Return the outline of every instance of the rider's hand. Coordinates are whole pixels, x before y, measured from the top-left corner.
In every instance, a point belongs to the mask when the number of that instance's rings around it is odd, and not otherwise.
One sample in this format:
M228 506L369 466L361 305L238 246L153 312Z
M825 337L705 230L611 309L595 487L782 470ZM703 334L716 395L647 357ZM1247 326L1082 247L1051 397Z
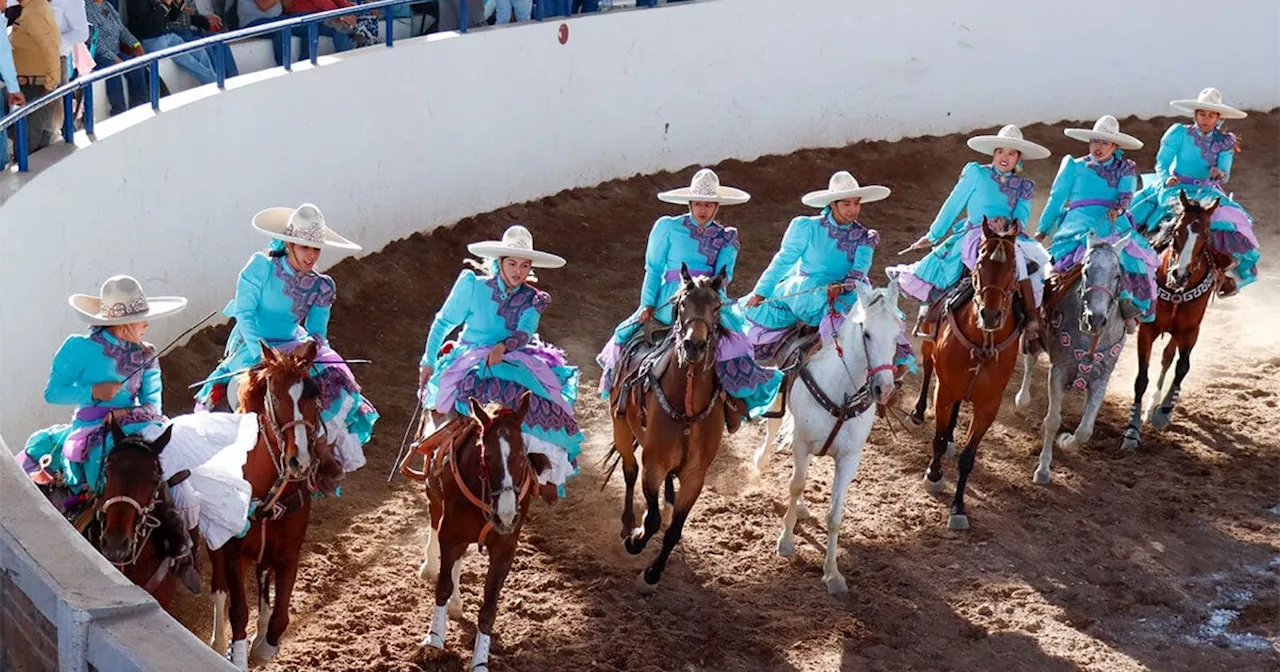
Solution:
M1106 214L1109 220L1113 221L1123 213L1123 209L1119 208L1113 208L1108 210Z
M1166 180L1165 186L1171 187L1175 186L1179 183L1179 179L1175 176L1172 176Z
M489 366L494 366L502 362L506 349L504 344L499 343L499 344L493 347L486 357L486 364Z
M758 294L752 294L745 303L746 307L750 308L754 308L762 304L766 299Z
M640 314L639 320L642 324L652 319L656 310L652 307L645 307Z
M92 396L95 400L102 401L110 401L122 388L122 383L112 382L102 382L92 386Z
M827 295L829 299L835 299L845 292L844 284L837 282L833 283L830 283L827 288Z
M908 251L913 251L932 248L933 244L927 236L921 238L912 244L908 249Z
M1210 168L1209 175L1211 179L1219 180L1225 178L1226 174L1215 166Z
M433 367L429 366L420 366L419 387L425 386L433 371Z

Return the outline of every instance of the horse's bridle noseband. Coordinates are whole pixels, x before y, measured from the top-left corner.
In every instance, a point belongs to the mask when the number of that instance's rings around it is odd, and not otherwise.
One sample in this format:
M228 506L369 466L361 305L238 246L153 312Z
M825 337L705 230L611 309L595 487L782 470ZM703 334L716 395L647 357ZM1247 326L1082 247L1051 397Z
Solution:
M983 286L979 284L980 268L984 257L980 253L974 264L974 269L971 275L971 282L975 292L975 299L978 309L982 310L984 293L994 291L999 292L999 306L1001 310L1001 320L999 324L983 331L992 332L997 331L1004 327L1012 310L1012 300L1014 289L1016 285L1016 272L1014 285L1009 287L997 286ZM1010 253L1016 264L1016 240L997 238L993 242L1002 247L1007 245L1010 249Z
M165 484L158 457L153 454L156 464L156 472L157 484L145 506L129 495L118 495L107 499L99 506L97 515L101 521L105 522L105 515L108 508L116 504L126 504L132 506L138 514L130 540L134 545L134 552L129 560L123 562L109 561L117 567L121 568L136 563L152 532L160 526L160 522L153 512L163 499L162 489ZM105 472L113 456L120 446L116 445L108 456L101 469Z

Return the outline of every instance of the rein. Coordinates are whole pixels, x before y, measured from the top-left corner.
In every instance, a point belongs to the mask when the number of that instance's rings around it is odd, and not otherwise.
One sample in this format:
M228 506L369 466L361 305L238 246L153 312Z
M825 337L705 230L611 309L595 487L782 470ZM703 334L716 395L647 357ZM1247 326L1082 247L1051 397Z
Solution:
M1012 311L1012 303L1013 287L979 287L978 268L982 261L981 256L976 263L971 278L975 292L975 297L972 305L975 311L980 308L980 299L984 291L997 290L1001 292L1001 323L993 329L982 329L982 345L979 346L966 337L956 320L954 311L946 311L951 333L963 347L968 350L970 359L974 366L969 370L970 374L963 401L971 401L972 392L984 366L988 361L997 357L1020 338L1022 331L1016 328L1012 330L1009 336L999 343L994 343L994 333L1005 327ZM1008 245L1016 256L1016 245L1014 241L1000 239L999 245ZM1005 309L1006 303L1010 309Z
M517 495L517 502L523 503L531 491L534 480L532 467L525 465L518 493L515 486L502 488L492 493L487 466L483 441L483 429L476 438L475 444L479 452L481 468L480 475L482 497L478 497L467 485L458 468L459 460L457 455L460 442L453 444L449 459L451 471L455 483L466 499L484 515L485 523L478 536L477 542L480 547L485 547L487 538L494 526L492 521L493 507L488 501L494 495L499 497L506 492L511 492Z
M705 407L699 412L694 411L694 400L695 366L690 363L682 363L683 357L680 346L684 339L681 334L687 332L690 326L699 322L706 326L709 334L703 370L711 370L714 365L718 347L718 319L714 320L698 317L683 319L677 313L675 321L679 324L679 331L673 328L669 337L676 351L677 365L685 368L685 389L683 409L677 410L665 393L660 379L651 370L649 377L656 398L660 406L670 419L683 426L683 434L689 437L693 426L710 416L717 404L723 401L726 394L717 377L713 377L713 386L711 395ZM672 301L682 297L682 294L677 294ZM715 312L718 318L719 307Z
M278 424L274 396L271 392L270 375L265 375L264 380L264 404L267 421L259 424L259 434L262 438L278 477L260 502L265 502L265 506L259 506L250 516L261 521L276 521L301 505L308 494L316 489L315 478L319 462L315 459L302 477L291 477L287 468L284 433L300 424L306 428L308 441L314 443L317 438L324 435L322 422L320 433L316 433L314 424L304 418L292 420L282 425ZM280 501L285 489L290 483L305 482L305 487L296 491L285 504ZM261 563L266 547L266 525L260 525L261 540L257 562Z

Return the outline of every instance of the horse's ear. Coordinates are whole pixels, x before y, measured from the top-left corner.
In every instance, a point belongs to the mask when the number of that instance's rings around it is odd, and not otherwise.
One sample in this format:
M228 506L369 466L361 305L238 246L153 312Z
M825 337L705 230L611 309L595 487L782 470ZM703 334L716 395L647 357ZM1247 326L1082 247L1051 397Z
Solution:
M982 229L985 236L989 236L996 235L990 225L989 219L985 215L982 220Z
M278 356L274 349L269 346L264 340L259 339L259 343L263 357L263 362L267 364L271 364L278 361Z
M126 435L112 416L108 415L105 422L108 426L115 444L118 444L126 439Z
M692 278L688 270L687 264L684 262L682 262L680 272L683 283L687 285L692 283Z
M473 418L480 422L482 426L486 427L490 424L491 420L485 411L481 403L473 397L469 397L468 402Z
M169 423L157 438L151 442L151 447L154 454L159 455L161 454L169 442L172 436L173 424Z
M1207 212L1210 213L1214 212L1219 206L1221 202L1221 197L1217 197L1219 198L1215 199L1212 205L1208 207Z
M711 288L718 292L722 289L727 278L726 270L725 268L721 268L714 278L711 284Z
M531 400L531 391L527 390L521 393L515 413L515 416L518 422L522 424L530 406Z
M854 287L858 297L859 302L864 306L869 306L871 301L875 298L875 291L868 282L855 282Z
M886 300L891 308L895 311L898 311L899 302L898 304L900 287L897 278L893 276L887 286L886 296Z
M1184 208L1189 208L1192 206L1192 202L1187 198L1185 190L1179 190L1179 199L1181 203Z
M1090 249L1094 247L1097 243L1099 239L1092 229L1087 232L1086 241L1086 249Z
M312 339L308 339L303 346L293 353L302 360L308 368L313 364L317 355L318 345L316 341Z
M1129 230L1131 231L1118 241L1111 246L1118 252L1122 250L1126 247L1133 236L1137 235L1135 231Z

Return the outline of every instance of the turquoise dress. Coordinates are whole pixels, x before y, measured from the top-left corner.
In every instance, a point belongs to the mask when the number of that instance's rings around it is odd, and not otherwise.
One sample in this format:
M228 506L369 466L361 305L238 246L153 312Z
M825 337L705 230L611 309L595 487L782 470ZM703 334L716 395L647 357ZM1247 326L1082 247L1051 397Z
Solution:
M161 413L162 385L158 360L151 360L156 350L151 344L138 344L118 339L105 327L92 327L88 335L72 335L66 339L55 355L44 394L47 403L74 407L71 422L39 430L30 437L19 459L25 471L31 475L40 470L39 461L43 456L50 456L49 475L60 473L66 485L76 494L100 493L103 485L101 472L103 461L113 444L111 434L104 425L105 416L114 409L126 409L127 413L118 421L125 434L137 434L148 428L161 428L165 421ZM109 401L97 401L92 396L92 386L104 382L125 383Z
M1261 256L1250 216L1236 201L1226 194L1223 185L1230 179L1237 143L1235 135L1221 130L1221 124L1205 135L1193 124L1175 124L1168 129L1162 138L1156 161L1156 174L1143 175L1145 186L1134 198L1133 215L1139 230L1154 231L1163 222L1172 218L1179 201L1179 192L1184 191L1190 200L1209 201L1221 198L1220 204L1213 214L1211 222L1210 244L1217 250L1231 255L1236 262L1232 272L1241 288L1256 280L1256 265ZM1210 178L1210 169L1215 167L1225 175L1219 179ZM1179 181L1173 186L1165 186L1171 177Z
M693 276L712 276L724 271L726 288L733 278L739 247L738 230L712 222L700 229L690 215L662 217L655 221L647 242L640 308L617 327L612 337L596 358L603 371L600 390L602 398L608 399L614 372L624 345L641 330L640 317L645 308L656 308L653 318L668 326L674 320L674 307L671 302L681 286L680 271L683 263ZM722 287L722 306L719 325L725 330L718 340L716 370L719 382L728 394L743 401L751 417L757 417L766 410L781 384L782 374L775 369L765 369L756 363L752 346L746 335L746 320Z
M541 316L551 302L550 295L523 283L512 291L498 275L497 260L490 261L489 274L481 276L470 270L462 271L432 323L420 365L434 368L422 396L422 407L444 413L470 414L468 399L472 396L482 403L496 403L514 409L525 390L532 392L530 407L524 419L523 430L527 452L546 454L552 461L552 473L540 475L540 480L562 486L568 477L576 474L583 436L575 418L579 368L567 364L563 351L541 340L537 332ZM485 362L491 350L500 343L505 347L503 360L492 367ZM444 338L461 325L457 340L446 344Z
M1049 260L1048 254L1040 244L1026 234L1035 184L1031 179L1000 171L993 166L970 162L964 167L958 181L929 228L927 238L935 246L924 258L914 264L890 267L886 272L898 277L901 290L922 303L931 303L943 297L957 282L967 269L973 270L981 240L983 218L1000 218L1016 220L1019 232L1017 251L1019 270L1018 280L1032 279L1036 302L1041 299L1043 270ZM1039 268L1032 274L1027 274L1026 261L1034 261Z
M1155 271L1158 266L1157 256L1146 239L1135 231L1132 215L1125 211L1112 221L1107 214L1112 209L1126 210L1131 204L1138 180L1135 162L1123 157L1123 152L1117 149L1111 158L1101 164L1089 156L1081 158L1064 157L1037 226L1038 233L1051 237L1049 252L1056 273L1061 273L1083 262L1088 233L1112 243L1132 233L1120 255L1123 274L1120 298L1133 304L1140 321L1154 321L1156 296Z
M347 472L364 464L362 446L369 441L379 414L362 392L351 370L328 344L327 332L332 306L336 296L336 286L331 277L314 272L297 273L284 257L284 243L274 239L268 253L255 253L239 275L235 298L224 308L224 314L236 320L228 339L222 360L196 395L197 410L212 409L225 394L227 374L260 364L262 354L259 339L281 351L290 352L310 337L320 345L312 373L320 389L321 417L327 428L344 429L345 436L335 437L335 456Z
M858 299L856 284L870 284L867 276L872 266L875 249L880 241L879 233L856 222L846 225L836 222L828 205L819 215L795 217L789 225L779 249L749 295L738 302L749 325L748 334L758 361L766 361L772 358L785 333L798 322L819 327L824 343L830 341L847 313ZM896 364L915 367L910 343L903 332L900 336ZM842 283L845 289L832 301L828 300L827 287L834 283ZM754 308L745 307L750 295L759 295L767 300Z

